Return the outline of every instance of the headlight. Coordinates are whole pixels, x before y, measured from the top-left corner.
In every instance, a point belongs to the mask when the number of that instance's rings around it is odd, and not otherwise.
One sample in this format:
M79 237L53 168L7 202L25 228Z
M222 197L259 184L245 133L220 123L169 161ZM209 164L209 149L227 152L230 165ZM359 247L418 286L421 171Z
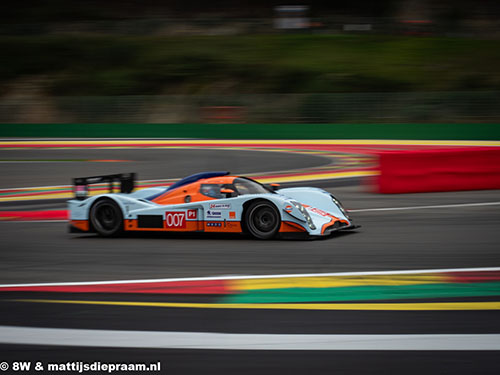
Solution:
M315 230L316 228L309 214L302 204L299 204L301 203L295 201L291 201L291 202L302 214L305 218L308 225L311 230Z
M346 217L347 218L349 219L348 213L347 212L341 203L332 195L331 196L333 202L341 211Z

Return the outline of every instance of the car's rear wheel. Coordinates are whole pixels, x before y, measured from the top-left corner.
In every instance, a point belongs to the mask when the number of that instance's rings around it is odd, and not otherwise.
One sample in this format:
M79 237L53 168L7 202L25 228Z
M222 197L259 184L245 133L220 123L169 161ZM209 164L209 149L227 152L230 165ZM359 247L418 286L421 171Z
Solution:
M278 211L272 203L265 201L255 201L249 205L245 212L245 223L247 231L254 237L260 239L271 239L278 233L281 223L281 219Z
M114 237L120 235L123 231L123 215L120 208L117 203L110 199L100 199L92 207L90 211L90 217L91 225L100 236L107 237Z

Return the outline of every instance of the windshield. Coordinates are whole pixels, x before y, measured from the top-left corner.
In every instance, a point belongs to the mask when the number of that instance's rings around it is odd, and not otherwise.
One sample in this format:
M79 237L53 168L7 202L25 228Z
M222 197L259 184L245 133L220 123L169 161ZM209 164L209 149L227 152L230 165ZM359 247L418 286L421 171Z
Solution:
M201 184L200 189L200 193L208 197L220 199L225 197L220 191L223 185L221 184Z
M262 185L254 181L247 179L240 178L236 178L233 182L233 184L237 191L239 195L256 194L261 194L270 193L270 191L268 190Z

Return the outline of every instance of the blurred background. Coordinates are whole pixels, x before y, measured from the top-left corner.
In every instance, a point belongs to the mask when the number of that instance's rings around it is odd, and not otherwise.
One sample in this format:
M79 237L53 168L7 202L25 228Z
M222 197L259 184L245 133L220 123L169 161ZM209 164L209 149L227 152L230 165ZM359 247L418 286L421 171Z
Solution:
M0 123L310 123L499 122L500 112L500 4L497 0L378 0L237 1L225 0L202 1L198 0L5 0L0 3Z
M499 374L500 322L500 148L500 0L2 0L0 6L0 247L0 371L19 360L62 363L68 360L161 363L163 373L270 374ZM111 240L85 234L68 236L66 199L73 197L72 177L139 172L138 188L169 185L186 174L221 169L283 186L320 186L339 197L362 229L323 241L262 241L204 233L128 236ZM324 350L323 340L338 340L337 335L353 335L350 351ZM318 345L299 350L288 334L315 334ZM220 351L220 336L209 344L206 333L235 333L242 347L227 341ZM168 340L182 332L201 333L198 344L172 343ZM319 276L301 279L265 277L254 284L240 275L305 275ZM246 333L262 335L262 345L248 350ZM234 274L241 284L222 278L199 284L200 278ZM282 311L255 305L261 303L296 304ZM192 284L164 284L166 277L191 278ZM330 311L319 305L300 311L300 303L332 304ZM88 284L94 280L120 285L116 289ZM127 335L107 344L112 329ZM246 300L249 308L219 308ZM144 292L145 279L160 282ZM140 280L141 286L113 281ZM350 311L339 305L355 301ZM57 283L46 289L41 282ZM12 283L29 283L17 289Z

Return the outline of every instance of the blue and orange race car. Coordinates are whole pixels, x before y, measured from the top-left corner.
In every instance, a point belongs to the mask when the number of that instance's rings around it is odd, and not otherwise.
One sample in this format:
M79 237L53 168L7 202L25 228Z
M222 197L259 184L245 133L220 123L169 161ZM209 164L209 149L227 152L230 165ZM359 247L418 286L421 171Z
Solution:
M357 227L353 222L339 201L331 194L321 189L312 187L284 188L277 186L265 186L249 178L231 175L227 172L204 172L189 176L168 187L155 187L134 191L135 174L123 174L78 178L73 180L75 199L68 201L70 216L70 227L72 232L94 232L104 237L117 236L124 232L143 231L188 232L214 232L247 233L258 239L269 239L287 234L302 235L308 237L326 236L337 230L353 229ZM88 197L88 185L97 183L110 183L110 193ZM113 193L113 184L120 182L120 193Z

